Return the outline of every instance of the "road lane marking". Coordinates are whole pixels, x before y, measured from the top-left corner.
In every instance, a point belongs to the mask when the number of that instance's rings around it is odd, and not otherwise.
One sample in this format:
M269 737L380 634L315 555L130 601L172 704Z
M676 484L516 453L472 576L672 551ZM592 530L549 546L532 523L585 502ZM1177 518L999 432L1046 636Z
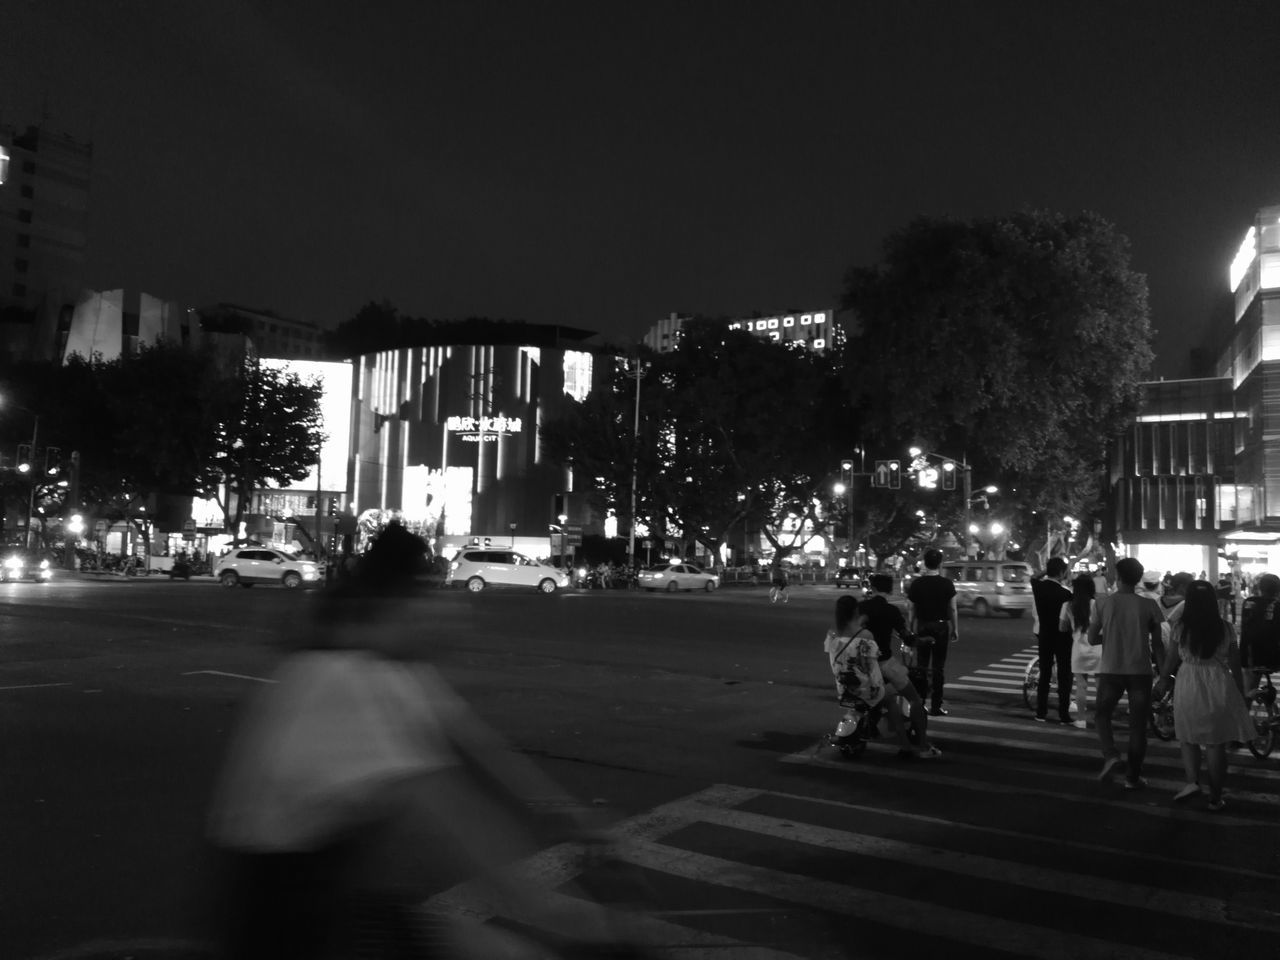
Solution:
M868 856L935 870L1041 890L1049 893L1095 900L1218 923L1280 931L1280 915L1269 911L1260 912L1250 921L1233 920L1230 914L1235 908L1220 899L1109 879L1099 875L1057 870L994 857L833 829L739 810L706 807L698 821L852 854ZM1129 851L1112 850L1112 857L1133 856ZM959 823L949 823L949 827L964 827Z
M1023 796L1038 796L1078 805L1083 802L1119 807L1127 812L1170 820L1204 823L1204 812L1199 810L1120 802L1119 796L1129 792L1116 789L1114 795L1101 793L1095 794L1071 793L1019 784L1008 784L940 775L938 761L915 764L911 768L877 765L874 769L874 778L889 778L923 782L936 786L946 786L969 790ZM831 769L857 770L857 761L817 756L817 749L825 745L825 741L818 741L815 747L782 757L780 762L827 767ZM1215 824L1257 828L1260 820L1214 814ZM1091 772L1073 772L1081 786L1099 786ZM966 764L970 758L966 757L961 762ZM1068 770L1063 776L1072 775Z
M617 852L625 862L695 881L725 888L745 890L841 916L892 927L913 934L923 933L1018 956L1048 960L1078 960L1087 956L1131 960L1185 960L1185 956L1147 949L1132 943L1117 943L1032 925L987 914L974 913L933 902L923 908L922 902L869 889L755 866L645 840L633 839L620 842Z
M277 683L278 681L271 679L233 673L216 670L199 670L182 673L183 676L200 675L212 675L238 679L254 681L264 683Z
M24 689L46 688L68 686L72 684L69 682L58 682L54 683L48 683L26 684L0 687L0 691Z

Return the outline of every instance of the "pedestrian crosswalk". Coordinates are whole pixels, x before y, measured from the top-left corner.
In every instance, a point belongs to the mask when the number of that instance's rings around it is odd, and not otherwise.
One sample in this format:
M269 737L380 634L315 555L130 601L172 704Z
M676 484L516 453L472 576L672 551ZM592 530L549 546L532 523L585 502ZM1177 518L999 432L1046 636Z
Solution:
M948 680L946 686L947 692L964 691L992 693L1007 693L1021 698L1027 667L1037 656L1037 648L1033 645L1011 654L996 662L959 677L954 681Z
M1096 780L1101 757L1091 733L966 706L931 722L931 736L944 748L941 760L902 761L890 746L873 743L859 759L845 760L816 737L812 746L781 757L783 779L769 788L716 784L618 823L611 829L612 853L628 874L626 883L611 883L574 843L548 849L520 865L523 878L546 895L541 905L516 907L468 883L433 899L430 909L518 929L553 924L557 930L605 928L647 945L656 955L684 960L901 957L929 953L956 958L1208 958L1272 954L1280 926L1279 767L1236 754L1231 763L1227 810L1210 814L1201 798L1182 806L1171 799L1184 780L1176 745L1152 742L1144 769L1148 789L1133 792Z

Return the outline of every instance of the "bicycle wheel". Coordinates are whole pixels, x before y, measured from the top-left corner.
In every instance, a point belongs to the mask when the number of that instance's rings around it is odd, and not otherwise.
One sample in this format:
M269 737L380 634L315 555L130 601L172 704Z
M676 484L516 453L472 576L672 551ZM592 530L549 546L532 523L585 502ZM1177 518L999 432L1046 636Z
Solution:
M1033 658L1028 664L1023 683L1023 696L1025 705L1028 709L1035 710L1038 693L1040 670L1038 658Z
M1149 724L1152 734L1162 741L1167 742L1173 739L1175 735L1174 724L1174 714L1172 690L1152 704L1149 720Z
M1250 751L1257 759L1266 759L1274 749L1276 736L1275 723L1275 704L1270 702L1264 702L1255 696L1249 700L1249 711L1258 736L1246 743Z

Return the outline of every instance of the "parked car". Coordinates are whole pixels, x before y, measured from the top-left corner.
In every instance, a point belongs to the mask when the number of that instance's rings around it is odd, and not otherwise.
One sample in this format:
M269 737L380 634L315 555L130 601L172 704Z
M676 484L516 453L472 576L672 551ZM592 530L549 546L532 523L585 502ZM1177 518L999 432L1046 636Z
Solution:
M215 572L221 584L225 587L241 586L247 588L257 584L278 584L289 589L318 585L321 581L321 572L318 564L282 551L259 546L247 546L233 549L219 560Z
M570 585L570 578L567 572L509 549L477 548L464 548L451 560L444 585L464 584L470 592L480 592L490 585L500 585L532 587L548 595Z
M6 552L0 562L0 582L26 579L38 582L48 582L53 577L53 565L48 557L37 552L19 549Z
M710 592L719 587L719 578L716 574L706 571L694 564L681 562L655 565L640 571L638 585L651 592L660 589L670 592L701 589Z

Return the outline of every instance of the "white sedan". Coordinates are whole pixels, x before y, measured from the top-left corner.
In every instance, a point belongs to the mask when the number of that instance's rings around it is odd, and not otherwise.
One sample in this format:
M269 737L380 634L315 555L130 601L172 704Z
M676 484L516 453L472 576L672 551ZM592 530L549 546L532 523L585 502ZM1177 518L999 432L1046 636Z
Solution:
M680 590L704 590L710 593L719 586L719 576L706 571L691 563L672 563L653 566L640 571L638 585L652 592L659 589L674 592Z

